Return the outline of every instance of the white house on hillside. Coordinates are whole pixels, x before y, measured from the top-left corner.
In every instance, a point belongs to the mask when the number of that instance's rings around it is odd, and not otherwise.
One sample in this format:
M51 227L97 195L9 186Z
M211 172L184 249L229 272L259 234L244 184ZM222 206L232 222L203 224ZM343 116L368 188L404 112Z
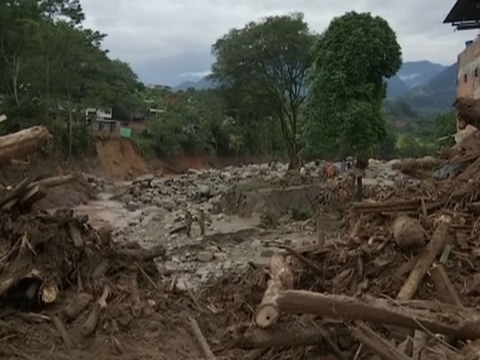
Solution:
M86 114L87 118L91 117L95 117L97 119L112 119L112 108L110 107L101 107L99 108L87 108L86 110Z

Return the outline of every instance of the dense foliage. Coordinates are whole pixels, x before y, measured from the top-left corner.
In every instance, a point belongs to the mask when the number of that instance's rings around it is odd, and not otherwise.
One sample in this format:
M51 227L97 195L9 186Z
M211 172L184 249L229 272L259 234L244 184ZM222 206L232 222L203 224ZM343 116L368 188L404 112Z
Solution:
M321 36L312 33L302 14L272 16L230 31L213 44L212 49L215 58L210 79L216 86L214 90L197 91L193 89L177 92L167 87L145 88L127 63L107 57L108 53L101 45L106 35L83 27L85 17L79 0L5 0L0 3L0 113L8 115L8 120L0 125L0 133L4 134L36 124L45 124L55 136L50 150L60 155L86 155L92 148L93 141L91 125L85 115L85 108L111 107L125 120L140 114L148 114L147 109L162 109L155 115L149 115L146 129L134 131L134 139L143 152L157 156L174 156L182 152L233 156L240 155L260 155L289 159L292 167L299 166L299 156L336 158L347 155L372 155L388 158L396 156L418 156L437 151L439 145L447 145L454 128L453 113L433 115L415 112L406 101L385 102L385 79L396 73L401 63L401 52L394 33L385 20L366 14L348 13L334 20Z
M136 76L129 65L118 60L109 59L106 51L101 48L101 43L105 35L82 27L85 18L79 0L7 0L0 2L0 93L4 95L0 111L9 117L3 131L8 132L16 130L35 124L43 123L48 126L55 136L55 150L72 154L84 152L89 149L91 133L82 110L88 107L112 106L117 103L135 103L137 89L141 88Z
M355 155L371 156L386 136L385 120L382 113L382 103L386 96L386 87L385 78L390 78L398 72L402 64L401 51L394 32L385 20L379 17L374 17L367 13L350 12L333 20L313 48L314 63L309 73L309 92L305 133L308 149L313 154L322 156L338 154L342 156Z
M294 14L289 16L277 16L269 17L261 21L249 23L243 29L233 29L214 44L212 50L217 60L212 67L212 77L225 92L234 92L230 97L233 107L240 108L250 107L254 112L257 110L264 115L255 121L273 121L280 130L289 159L292 167L298 167L299 133L302 117L302 106L306 97L305 80L306 73L311 64L311 48L315 41L315 36L310 31L308 25L303 18L303 14ZM275 125L267 125L266 129ZM276 134L275 130L272 135Z

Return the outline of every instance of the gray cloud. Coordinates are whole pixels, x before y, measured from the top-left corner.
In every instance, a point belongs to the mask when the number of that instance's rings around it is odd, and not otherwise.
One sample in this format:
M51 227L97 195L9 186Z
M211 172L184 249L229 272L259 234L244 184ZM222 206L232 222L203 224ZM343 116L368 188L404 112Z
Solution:
M180 74L206 72L212 59L209 54L211 44L233 27L241 27L246 23L266 16L294 12L303 12L307 21L313 30L320 32L326 28L333 17L341 15L347 11L367 11L385 18L397 33L398 39L402 47L405 60L429 60L447 65L454 62L459 52L463 49L465 40L475 37L475 32L456 32L448 25L441 23L453 5L453 0L404 0L400 2L373 0L323 0L319 2L308 0L243 0L236 1L214 0L82 0L82 4L87 15L86 25L109 34L104 43L113 55L131 63L134 68L141 73L152 73L152 69L145 71L148 64L155 64L155 81L171 82L178 81ZM179 71L174 74L168 71Z

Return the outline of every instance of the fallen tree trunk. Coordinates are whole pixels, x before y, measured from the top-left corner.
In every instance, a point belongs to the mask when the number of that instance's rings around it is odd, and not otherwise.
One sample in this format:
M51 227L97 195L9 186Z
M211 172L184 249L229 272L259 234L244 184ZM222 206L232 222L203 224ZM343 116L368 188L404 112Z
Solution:
M395 201L373 202L357 202L352 205L352 209L354 212L369 213L394 212L402 212L417 211L421 206L420 200L402 200L400 201Z
M452 336L461 339L475 339L480 337L480 312L473 309L462 308L455 306L443 304L438 304L426 301L405 301L393 303L390 301L368 297L360 298L337 295L332 295L303 291L287 290L277 300L278 309L282 312L294 314L312 314L321 316L346 320L356 320L393 325L401 327L422 330L426 329L432 332Z
M38 186L36 185L42 186L46 188L50 188L66 184L75 180L78 178L78 174L68 174L70 175L59 176L47 178L31 183L31 186Z
M261 328L265 328L272 325L278 320L279 314L277 306L277 300L283 290L289 289L293 288L293 274L283 255L276 253L271 257L268 272L270 279L267 284L267 289L259 306L258 306L256 318L256 324Z
M48 141L52 136L45 126L35 126L34 127L28 128L15 133L0 137L0 161L5 161L14 158L19 158L27 156L39 148L45 146Z

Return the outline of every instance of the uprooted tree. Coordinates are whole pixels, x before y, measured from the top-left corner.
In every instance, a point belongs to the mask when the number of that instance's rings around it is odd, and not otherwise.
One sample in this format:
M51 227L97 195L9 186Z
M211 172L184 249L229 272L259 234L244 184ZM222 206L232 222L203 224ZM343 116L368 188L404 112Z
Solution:
M307 103L307 115L305 133L309 150L317 155L366 156L370 155L386 135L385 123L382 111L382 103L386 95L386 79L395 75L402 65L401 48L397 41L395 33L383 18L366 13L349 12L333 20L314 46L313 51L314 61L308 75L309 93Z
M251 22L241 29L232 29L212 46L212 51L216 58L212 71L211 79L225 89L234 89L239 96L261 98L272 118L277 120L281 130L290 162L290 168L297 168L299 164L298 154L299 150L298 134L300 129L302 108L306 95L304 84L306 72L311 63L311 48L316 38L309 29L308 25L303 18L303 14L298 13L286 16L277 16L269 17L258 22ZM268 121L269 117L265 116L264 121Z

